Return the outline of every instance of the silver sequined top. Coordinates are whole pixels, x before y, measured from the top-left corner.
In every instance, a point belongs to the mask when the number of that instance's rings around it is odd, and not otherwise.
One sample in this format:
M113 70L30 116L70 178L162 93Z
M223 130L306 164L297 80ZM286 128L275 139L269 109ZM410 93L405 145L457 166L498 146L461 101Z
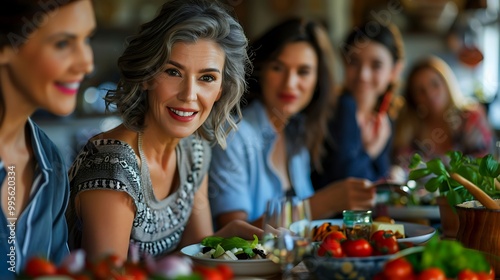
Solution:
M69 244L71 249L80 248L82 221L75 213L74 204L76 196L83 191L94 190L113 190L125 192L133 198L136 210L130 241L138 246L141 252L155 256L173 251L177 246L190 216L194 201L194 196L207 172L211 155L209 145L204 141L194 136L182 139L176 147L177 163L180 181L179 187L165 199L158 201L154 195L146 160L142 152L142 141L141 134L139 134L138 145L142 165L140 169L134 151L127 143L111 139L101 139L89 141L76 158L69 172L71 195L70 203L67 214L69 231L70 231Z

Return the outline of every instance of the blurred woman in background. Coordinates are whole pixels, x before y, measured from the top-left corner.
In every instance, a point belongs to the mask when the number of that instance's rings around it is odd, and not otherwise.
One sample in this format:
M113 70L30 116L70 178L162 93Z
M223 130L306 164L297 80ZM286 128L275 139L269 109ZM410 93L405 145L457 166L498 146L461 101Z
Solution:
M46 5L39 1L20 0L18 1L2 1L0 5L0 165L1 199L2 210L0 232L0 279L10 279L15 277L14 272L22 271L28 259L35 257L43 257L58 264L69 252L67 244L68 231L64 216L69 198L69 187L66 166L55 145L47 136L29 117L38 109L43 109L51 113L63 116L72 113L75 108L78 88L85 75L93 71L93 55L89 40L96 26L92 2L87 0L55 2Z
M447 64L438 57L431 56L416 61L409 73L404 94L406 105L399 118L396 125L393 156L393 162L403 168L408 166L411 156L418 151L424 159L430 159L435 156L443 155L450 150L457 150L471 156L483 156L488 153L492 152L494 134L488 121L483 106L465 97L458 86L455 76Z
M374 21L370 21L353 29L342 44L341 53L343 59L345 74L342 91L336 107L335 114L328 124L330 140L325 142L326 154L323 158L321 169L316 169L311 177L316 188L321 188L335 181L350 177L363 178L374 181L386 178L389 174L391 141L393 133L391 115L391 103L394 104L396 87L403 67L404 52L402 39L398 29L392 24L386 26Z

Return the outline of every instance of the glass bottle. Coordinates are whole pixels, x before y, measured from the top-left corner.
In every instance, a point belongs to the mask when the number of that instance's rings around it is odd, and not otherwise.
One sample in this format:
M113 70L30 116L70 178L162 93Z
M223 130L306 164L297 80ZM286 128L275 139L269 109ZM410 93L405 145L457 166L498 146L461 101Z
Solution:
M356 239L363 238L370 241L371 230L372 224L372 210L343 210L343 225L346 235L347 239Z

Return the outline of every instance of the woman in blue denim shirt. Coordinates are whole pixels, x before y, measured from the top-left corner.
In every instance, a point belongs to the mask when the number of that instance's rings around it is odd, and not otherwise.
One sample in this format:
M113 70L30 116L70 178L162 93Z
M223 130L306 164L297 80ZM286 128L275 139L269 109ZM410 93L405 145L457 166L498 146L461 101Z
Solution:
M38 109L43 109L57 115L68 115L75 109L78 88L85 75L93 70L93 54L88 40L95 27L95 22L92 4L90 0L69 1L59 4L55 1L49 2L20 0L18 1L2 1L0 8L0 177L1 184L0 245L0 279L15 278L16 274L23 270L28 260L33 257L43 257L58 264L69 252L67 241L67 227L65 219L65 212L69 197L69 187L67 173L63 160L54 144L29 117Z
M220 227L235 219L246 220L260 227L266 203L270 198L283 195L291 192L304 199L309 197L313 219L328 217L345 209L368 209L373 205L374 191L367 180L350 179L334 183L315 195L310 179L310 163L319 166L323 141L326 134L326 125L334 90L332 50L327 33L321 25L313 21L298 18L286 21L272 29L253 43L252 48L255 68L252 77L248 80L253 99L243 113L243 119L237 131L228 137L226 150L217 147L213 148L213 155L210 171L209 193L212 211L216 225Z

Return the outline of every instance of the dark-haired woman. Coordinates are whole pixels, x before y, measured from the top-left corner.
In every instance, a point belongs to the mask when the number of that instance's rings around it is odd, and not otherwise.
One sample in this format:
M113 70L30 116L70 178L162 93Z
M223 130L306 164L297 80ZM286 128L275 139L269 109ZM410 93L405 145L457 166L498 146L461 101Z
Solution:
M2 209L0 231L0 279L14 278L16 273L24 269L27 260L36 256L58 263L69 253L67 242L68 233L65 217L65 212L69 197L69 185L65 164L56 147L48 137L29 117L38 109L43 109L57 115L68 115L75 109L77 92L81 81L93 68L93 54L88 40L95 27L94 11L91 1L86 0L74 1L66 1L60 5L56 2L46 6L42 1L19 0L21 1L2 1L0 5L0 173Z
M342 44L341 54L345 71L343 88L336 108L336 112L329 124L329 134L332 140L325 142L327 153L323 158L322 169L314 171L312 178L316 188L321 188L332 182L350 177L363 178L373 181L384 179L390 175L390 159L391 141L393 132L392 121L389 114L390 104L394 103L396 86L403 67L403 47L401 35L395 25L382 25L375 21L370 21L353 30Z

